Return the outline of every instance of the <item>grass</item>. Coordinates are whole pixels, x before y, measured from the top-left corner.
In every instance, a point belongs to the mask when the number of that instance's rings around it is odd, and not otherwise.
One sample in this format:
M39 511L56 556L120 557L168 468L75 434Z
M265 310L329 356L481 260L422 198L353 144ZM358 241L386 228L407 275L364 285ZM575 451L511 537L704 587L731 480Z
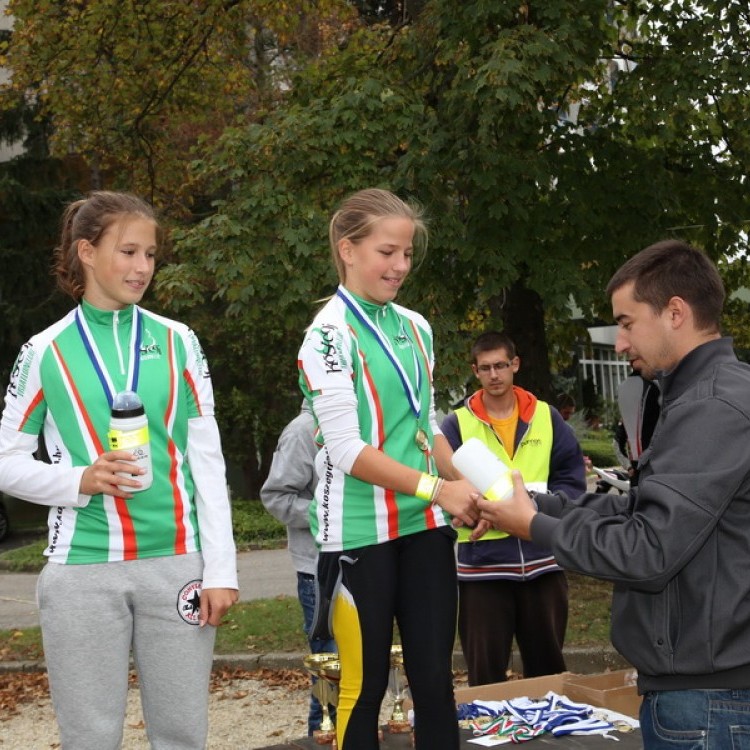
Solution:
M233 529L235 541L239 550L270 548L275 548L286 543L286 528L265 510L264 506L259 501L233 500L232 505Z
M584 455L590 458L594 466L601 467L605 467L618 465L619 463L613 448L612 439L608 432L605 436L584 437L579 439L579 444Z
M218 631L215 651L219 654L241 653L304 652L308 648L302 629L302 615L299 603L295 597L281 596L272 598L239 603L230 610ZM605 583L569 573L570 591L570 611L566 645L573 646L607 645L609 641L609 618L611 586ZM0 661L41 660L43 656L39 627L20 630L0 630Z
M5 569L14 572L38 572L44 564L44 560L43 551L47 545L46 536L28 544L2 553L0 553L0 560L2 560Z
M268 513L260 502L254 502L243 500L235 500L232 504L234 538L239 550L278 548L286 543L286 528ZM42 537L24 546L0 553L0 561L5 569L14 572L38 572L44 564L43 550L46 546L46 538Z
M575 573L568 573L569 589L569 617L565 645L576 646L606 645L610 643L609 637L612 584Z
M36 661L43 658L43 652L41 644L41 635L39 627L25 629L11 630L0 630L0 661Z
M216 654L236 653L303 652L308 648L302 629L302 613L297 598L281 596L273 598L239 603L230 610L217 634ZM570 611L566 642L567 646L605 645L609 643L609 624L611 584L574 574L568 574ZM236 541L239 549L275 548L284 545L285 528L271 517L258 502L235 501L233 508ZM20 630L0 630L0 661L40 660L43 656L39 627ZM42 553L45 543L42 539L1 554L0 558L14 570L37 571L44 563Z
M574 432L584 454L590 458L595 466L599 467L612 466L618 463L613 444L613 435L611 430L605 428L593 429L587 425L584 412L575 412L569 420L568 424Z
M280 596L275 598L241 602L233 607L226 616L217 634L216 653L234 653L299 652L306 651L308 647L302 628L303 621L301 607L296 597Z

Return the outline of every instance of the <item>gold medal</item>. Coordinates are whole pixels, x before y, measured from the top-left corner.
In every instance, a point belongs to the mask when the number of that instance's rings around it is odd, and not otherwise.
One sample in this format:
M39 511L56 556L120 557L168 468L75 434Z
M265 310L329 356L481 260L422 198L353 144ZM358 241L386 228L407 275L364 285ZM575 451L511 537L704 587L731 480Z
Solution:
M429 450L429 442L427 434L422 428L418 428L415 437L415 442L419 449L425 452Z

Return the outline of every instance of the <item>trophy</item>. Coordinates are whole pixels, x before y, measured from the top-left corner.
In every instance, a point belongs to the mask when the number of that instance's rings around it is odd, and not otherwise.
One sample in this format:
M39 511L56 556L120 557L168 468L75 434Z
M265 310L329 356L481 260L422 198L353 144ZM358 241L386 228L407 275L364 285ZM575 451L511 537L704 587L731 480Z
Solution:
M324 662L321 667L321 681L327 686L328 694L328 702L334 706L338 705L339 688L341 668L340 663L337 656L335 658ZM334 728L332 743L332 750L337 750L337 742Z
M329 705L336 705L338 697L338 676L340 668L337 654L328 652L307 654L304 659L304 666L313 678L312 694L317 698L321 705L323 716L320 729L314 730L313 735L316 744L335 744L336 739L335 728L329 713Z
M404 669L402 646L394 644L391 648L389 681L388 690L393 698L394 704L391 716L388 722L388 728L391 733L406 733L411 732L412 728L403 710L403 702L407 696L408 686Z

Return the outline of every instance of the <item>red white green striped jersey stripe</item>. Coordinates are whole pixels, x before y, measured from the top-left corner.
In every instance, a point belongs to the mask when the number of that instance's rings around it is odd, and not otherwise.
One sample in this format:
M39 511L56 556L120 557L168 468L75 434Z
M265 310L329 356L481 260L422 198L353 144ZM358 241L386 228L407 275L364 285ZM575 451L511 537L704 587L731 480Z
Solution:
M213 391L206 361L196 336L187 326L139 308L141 333L137 390L148 416L154 480L151 487L128 500L107 495L95 495L85 508L51 507L49 522L49 546L46 553L53 562L82 564L182 554L200 549L192 476L186 459L189 418L214 415ZM90 357L75 321L75 310L30 340L21 350L6 397L2 426L32 434L42 434L52 463L70 466L88 466L106 449L110 407L94 361L105 374L115 392L126 389L133 346L134 307L112 312L99 310L84 302L81 308L87 333L95 344Z
M315 411L315 397L319 394L355 395L359 434L362 440L402 463L419 470L436 473L431 455L419 449L415 440L417 427L424 429L432 446L433 432L428 420L432 404L432 334L428 322L419 314L395 304L375 305L352 295L370 323L364 324L340 296L333 297L316 316L307 333L299 354L300 386ZM358 480L332 464L322 434L323 446L315 461L319 480L311 507L311 528L322 551L341 551L379 543L447 524L447 518L441 509L411 495L406 495ZM422 382L417 394L420 418L414 414L397 371L372 330L374 325L385 338L413 388Z

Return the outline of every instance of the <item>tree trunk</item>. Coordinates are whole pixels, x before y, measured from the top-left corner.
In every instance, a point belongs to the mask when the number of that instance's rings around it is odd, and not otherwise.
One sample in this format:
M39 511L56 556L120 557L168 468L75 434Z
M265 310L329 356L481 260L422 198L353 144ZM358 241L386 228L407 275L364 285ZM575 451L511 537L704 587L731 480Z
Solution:
M494 325L508 334L515 343L520 361L520 368L514 380L516 384L530 391L538 397L555 405L546 339L543 301L537 292L526 287L523 278L520 278L501 295L494 296L488 301Z

